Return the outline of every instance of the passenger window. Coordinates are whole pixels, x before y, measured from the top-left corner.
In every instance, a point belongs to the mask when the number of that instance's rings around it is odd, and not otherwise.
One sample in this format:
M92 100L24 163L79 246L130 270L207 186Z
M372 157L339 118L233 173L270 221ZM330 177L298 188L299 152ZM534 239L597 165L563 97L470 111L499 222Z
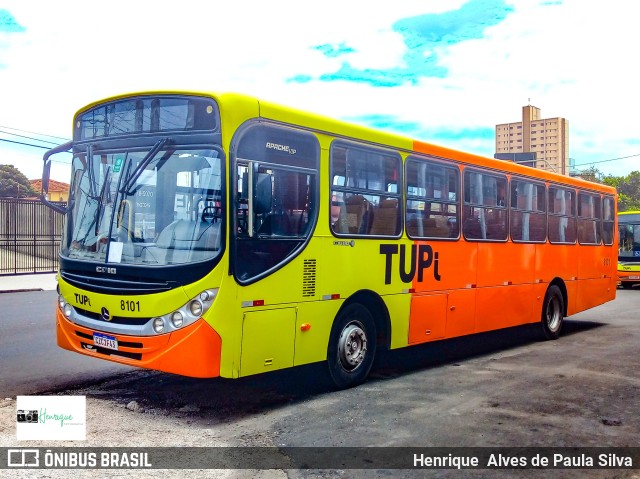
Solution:
M601 240L601 199L599 195L589 194L581 191L578 195L578 241L582 244L600 244Z
M615 211L615 207L614 198L610 197L603 197L603 202L602 235L604 245L612 245L614 241L614 231Z
M453 239L459 237L459 172L457 168L446 166L442 164L413 157L409 157L405 163L407 189L406 218L406 227L407 235L412 238L438 238Z
M399 236L401 232L400 211L400 195L398 186L401 182L401 157L394 152L376 150L353 144L346 144L341 142L333 145L331 149L331 189L330 224L333 234L341 235Z
M547 227L546 223L545 186L541 184L518 180L511 180L511 196L510 227L511 237L513 241L532 242L544 242L546 238Z
M576 199L575 192L572 190L554 187L549 187L548 192L548 238L551 243L562 244L572 244L576 242L576 219L575 215L576 209Z
M506 177L469 170L465 170L464 177L464 200L463 223L463 233L466 239L503 241L507 239L507 182Z

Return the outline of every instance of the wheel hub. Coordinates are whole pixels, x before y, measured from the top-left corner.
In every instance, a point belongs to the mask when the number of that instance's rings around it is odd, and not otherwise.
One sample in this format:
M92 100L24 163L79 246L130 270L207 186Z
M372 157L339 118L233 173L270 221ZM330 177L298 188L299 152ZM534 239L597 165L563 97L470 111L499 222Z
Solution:
M555 331L558 327L560 323L560 319L561 315L559 302L558 302L557 298L553 298L549 303L547 309L547 324L550 330Z
M367 340L366 335L362 327L357 323L351 323L344 328L340 336L338 348L340 361L345 369L351 371L357 368L364 360L367 350Z

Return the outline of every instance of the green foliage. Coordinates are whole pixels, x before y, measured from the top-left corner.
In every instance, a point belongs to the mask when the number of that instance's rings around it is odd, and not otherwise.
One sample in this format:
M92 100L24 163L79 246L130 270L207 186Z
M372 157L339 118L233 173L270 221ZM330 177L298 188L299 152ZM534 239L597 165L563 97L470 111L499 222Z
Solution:
M618 194L618 211L640 210L640 171L632 171L629 175L622 177L607 176L604 180L605 184L616 187Z
M38 193L32 187L25 175L12 165L0 165L0 197L17 197L21 198L38 196Z
M599 183L602 183L601 179L603 175L596 166L592 166L580 172L579 177L588 181Z

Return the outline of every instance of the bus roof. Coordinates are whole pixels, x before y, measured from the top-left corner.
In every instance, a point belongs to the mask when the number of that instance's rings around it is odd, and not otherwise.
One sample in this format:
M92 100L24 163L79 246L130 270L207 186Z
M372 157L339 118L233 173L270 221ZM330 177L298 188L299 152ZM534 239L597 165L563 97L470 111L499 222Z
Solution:
M252 104L257 107L260 117L305 128L315 132L341 138L363 141L379 146L402 150L407 153L414 152L459 162L464 165L493 169L497 172L518 174L543 181L551 181L574 187L580 187L615 195L617 191L613 187L522 165L507 161L482 156L437 145L398 134L374 129L270 102L251 96L237 93L173 90L159 90L157 91L143 91L117 95L89 104L77 111L76 116L100 104L137 96L170 95L190 95L210 97L218 101L223 109L225 104L239 102L247 105Z
M618 222L628 224L640 224L640 211L628 211L624 212L618 212Z

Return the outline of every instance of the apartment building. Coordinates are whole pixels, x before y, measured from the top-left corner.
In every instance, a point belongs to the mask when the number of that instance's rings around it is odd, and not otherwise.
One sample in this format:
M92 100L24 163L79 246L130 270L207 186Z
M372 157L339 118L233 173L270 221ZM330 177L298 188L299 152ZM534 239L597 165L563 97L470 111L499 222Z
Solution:
M520 162L519 158L524 159L523 163L541 169L545 169L562 174L569 175L570 171L568 121L561 117L541 119L541 109L531 105L522 107L522 121L513 123L496 124L495 143L495 158L508 159Z

